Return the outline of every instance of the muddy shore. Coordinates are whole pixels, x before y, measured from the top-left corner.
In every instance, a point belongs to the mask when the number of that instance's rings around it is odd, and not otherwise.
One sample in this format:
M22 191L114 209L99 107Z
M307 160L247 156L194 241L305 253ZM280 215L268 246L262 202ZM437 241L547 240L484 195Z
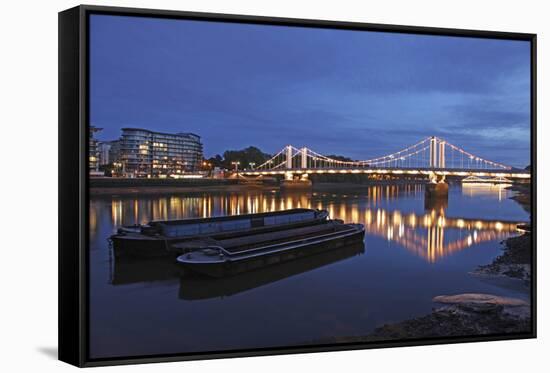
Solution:
M530 283L532 274L531 264L532 258L532 238L529 224L525 228L528 230L519 236L509 238L503 241L503 253L492 261L490 264L480 266L470 273L475 275L488 276L506 277L525 281L527 285ZM511 198L521 205L527 212L531 213L531 205L530 184L518 184L507 188L515 192Z
M523 235L506 239L503 243L504 245L503 254L494 259L492 263L480 266L470 273L474 275L506 277L525 281L526 283L530 283L532 274L531 271L531 233L524 233Z
M481 294L462 294L453 297L441 296L433 298L435 303L448 303L433 310L431 314L397 323L382 326L376 329L372 334L368 336L366 340L378 340L437 337L468 336L515 333L528 333L531 329L531 314L529 304L520 300ZM441 302L441 298L452 298L456 301ZM475 295L485 299L476 302Z
M356 343L397 340L469 336L476 336L518 333L529 333L532 327L531 318L531 308L529 303L519 299L495 296L488 294L468 293L448 296L438 296L433 299L436 306L430 314L399 322L387 324L377 328L371 333L365 336L353 336L328 338L313 343Z
M521 205L528 213L531 213L531 183L526 184L515 184L508 187L507 189L512 191L516 193L511 197L511 198Z

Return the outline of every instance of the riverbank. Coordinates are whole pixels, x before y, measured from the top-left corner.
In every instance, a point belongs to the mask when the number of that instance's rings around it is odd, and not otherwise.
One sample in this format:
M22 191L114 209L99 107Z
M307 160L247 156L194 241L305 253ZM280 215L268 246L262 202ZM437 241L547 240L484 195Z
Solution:
M522 280L529 284L531 280L532 274L531 264L532 258L532 239L531 232L528 231L519 236L508 238L502 242L504 246L502 254L496 258L489 264L480 266L470 273L475 275L505 277ZM510 197L522 206L526 211L531 212L531 193L530 184L517 184L507 188L515 192L514 196Z
M496 334L521 333L531 332L531 314L530 305L526 302L518 299L502 297L484 294L460 294L452 296L438 296L433 299L434 303L445 304L433 310L431 314L397 323L385 325L376 329L367 339L376 340L441 337L462 336L472 336Z
M96 196L123 195L144 195L167 194L193 193L208 192L240 192L252 190L280 190L280 185L274 180L259 182L248 182L238 179L147 179L100 178L90 178L90 194ZM367 186L378 185L406 185L412 182L408 180L398 181L394 180L390 181L386 180L372 180L363 183L347 182L323 182L313 183L312 187L298 190L300 193L329 191L338 190L358 190L363 189ZM295 192L290 189L283 192L290 193ZM415 183L420 183L420 181L415 181Z
M529 333L531 329L531 311L530 304L520 299L496 296L487 294L471 293L433 297L433 302L438 305L430 314L399 322L387 324L377 328L371 333L365 336L337 337L315 342L318 343L354 343L396 340L469 336L477 336L516 333Z
M531 257L532 245L530 232L523 235L506 239L503 243L504 245L503 254L494 259L492 263L480 266L470 273L475 275L486 276L506 277L525 281L528 285L531 281L532 272L531 267Z
M238 184L233 185L215 186L189 186L171 187L167 186L163 187L136 187L114 188L90 188L90 194L94 196L130 195L152 195L175 194L188 194L214 192L241 192L253 189L262 190L264 189L269 190L273 189L273 186L253 186Z
M531 184L530 183L526 184L514 184L506 188L514 192L514 195L510 198L514 200L518 203L529 213L531 213Z
M237 179L135 179L113 178L90 178L90 194L96 196L121 195L147 195L170 194L212 192L239 192L254 189L271 189L279 187L271 183L257 184L244 183Z

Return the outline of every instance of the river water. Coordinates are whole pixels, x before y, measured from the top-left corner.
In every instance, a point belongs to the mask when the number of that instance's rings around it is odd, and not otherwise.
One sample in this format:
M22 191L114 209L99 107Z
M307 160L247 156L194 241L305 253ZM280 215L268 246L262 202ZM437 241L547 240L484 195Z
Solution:
M501 186L451 185L448 201L425 201L423 185L366 186L354 189L325 187L322 192L284 193L277 190L251 190L243 192L216 192L168 195L91 197L90 206L90 249L89 294L90 358L98 358L274 347L322 343L333 339L366 335L376 327L429 313L434 306L432 299L436 295L479 292L529 299L529 289L513 281L494 281L467 274L479 265L489 263L502 249L500 241L517 233L513 222L528 221L530 216L510 197L511 193ZM180 273L172 261L136 262L117 262L112 257L107 239L119 226L158 220L263 212L298 207L328 209L331 217L365 224L365 244L227 279L213 280Z

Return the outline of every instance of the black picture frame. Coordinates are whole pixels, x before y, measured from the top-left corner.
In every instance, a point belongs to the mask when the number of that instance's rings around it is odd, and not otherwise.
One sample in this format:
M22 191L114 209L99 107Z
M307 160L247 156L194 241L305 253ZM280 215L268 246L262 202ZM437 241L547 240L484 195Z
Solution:
M536 242L537 222L536 195L537 175L536 152L536 34L377 24L349 22L251 16L145 9L81 5L59 13L59 191L59 360L82 367L237 357L378 348L520 339L536 337L536 277ZM89 76L88 57L88 22L90 14L129 15L133 16L214 21L338 29L471 37L529 41L531 46L531 191L533 252L531 297L532 301L532 331L528 333L464 337L458 337L341 344L328 344L312 346L240 350L147 356L132 356L104 359L90 359L88 355L88 209L88 120L89 116L88 93Z

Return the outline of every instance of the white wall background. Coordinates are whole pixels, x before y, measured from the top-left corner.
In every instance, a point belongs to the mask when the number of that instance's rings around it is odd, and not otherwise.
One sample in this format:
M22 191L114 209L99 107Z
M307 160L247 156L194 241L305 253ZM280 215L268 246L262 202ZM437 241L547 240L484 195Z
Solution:
M0 369L5 372L28 371L69 371L71 367L55 359L57 344L57 35L57 12L79 4L75 1L27 1L3 1L0 25L0 212ZM89 1L91 4L305 18L538 33L538 117L539 191L544 191L547 185L549 160L545 142L549 139L547 125L550 101L548 88L550 76L545 68L550 66L550 26L545 1L471 0L334 1L276 0L224 0ZM539 321L538 340L480 343L268 357L117 367L110 371L166 371L239 372L324 371L382 371L463 372L467 371L492 372L540 371L549 366L548 282L550 273L545 217L539 212L538 277ZM538 206L541 213L548 202L548 196L540 195Z

